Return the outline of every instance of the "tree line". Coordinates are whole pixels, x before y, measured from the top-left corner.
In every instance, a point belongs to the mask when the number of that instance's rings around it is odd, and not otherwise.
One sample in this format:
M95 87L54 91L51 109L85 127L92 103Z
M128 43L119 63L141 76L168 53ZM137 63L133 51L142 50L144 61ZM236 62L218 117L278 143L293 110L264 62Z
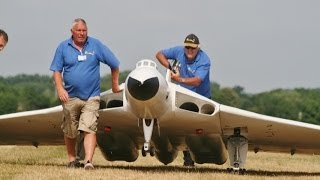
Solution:
M262 114L288 119L306 122L320 125L320 88L308 89L304 88L286 89L275 89L271 91L254 94L246 93L243 87L239 86L231 87L222 87L218 84L214 82L211 83L212 99L219 103ZM4 77L0 76L0 114L4 114L52 107L60 104L56 94L53 80L51 76L37 74L33 75L20 74L15 76ZM101 92L111 88L111 75L106 75L101 78ZM124 82L130 71L125 71L120 73L120 82Z

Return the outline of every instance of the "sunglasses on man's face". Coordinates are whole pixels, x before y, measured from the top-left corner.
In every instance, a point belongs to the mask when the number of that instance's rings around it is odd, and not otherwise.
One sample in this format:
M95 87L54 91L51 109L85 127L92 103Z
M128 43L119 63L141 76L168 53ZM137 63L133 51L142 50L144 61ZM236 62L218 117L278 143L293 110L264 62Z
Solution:
M191 49L192 50L196 49L196 48L189 46L185 46L186 49Z

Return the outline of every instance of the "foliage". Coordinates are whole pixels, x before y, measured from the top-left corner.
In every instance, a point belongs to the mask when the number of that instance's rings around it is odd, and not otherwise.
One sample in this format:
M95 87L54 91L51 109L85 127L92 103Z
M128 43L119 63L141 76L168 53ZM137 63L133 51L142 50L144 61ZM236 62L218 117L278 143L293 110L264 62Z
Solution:
M306 122L314 124L320 124L320 89L306 89L302 88L292 89L276 89L268 92L264 92L256 94L251 94L245 93L244 88L240 86L230 87L221 87L218 83L211 82L212 99L222 104L267 115ZM0 114L4 114L23 111L46 108L58 105L60 103L56 96L56 92L52 78L48 76L37 75L29 75L22 74L10 77L0 77ZM101 92L111 88L111 75L109 74L101 77ZM129 73L129 70L124 72L120 73L119 79L120 83L124 83Z
M53 82L51 77L47 76L37 75L39 74L33 75L29 75L22 74L12 77L8 77L6 78L0 77L0 90L1 88L0 96L1 100L0 107L0 114L12 113L14 112L30 110L40 109L54 106L59 104L58 98L56 98L54 86Z
M293 89L279 89L273 90L269 92L265 92L257 94L249 94L245 93L243 88L239 86L236 86L232 88L216 88L220 86L218 86L213 84L212 89L214 89L213 95L213 99L222 104L223 104L258 113L282 118L295 120L315 124L320 124L320 89L305 89L301 88Z
M101 91L105 91L109 89L111 89L111 85L112 85L111 83L112 79L111 74L108 74L104 76L101 79L101 84L100 82L101 86L100 84ZM119 76L119 82L120 84L125 82L126 78L130 72L131 71L123 71L125 72L121 72Z

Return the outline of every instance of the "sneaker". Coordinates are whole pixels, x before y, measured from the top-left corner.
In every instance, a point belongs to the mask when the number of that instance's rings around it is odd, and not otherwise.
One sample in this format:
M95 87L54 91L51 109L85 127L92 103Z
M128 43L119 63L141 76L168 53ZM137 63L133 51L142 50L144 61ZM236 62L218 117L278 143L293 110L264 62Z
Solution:
M90 170L94 169L94 167L92 163L89 162L91 161L87 161L87 162L84 166L85 171L86 170Z
M67 165L68 168L80 168L81 167L81 163L79 161L75 160L76 161L69 162Z

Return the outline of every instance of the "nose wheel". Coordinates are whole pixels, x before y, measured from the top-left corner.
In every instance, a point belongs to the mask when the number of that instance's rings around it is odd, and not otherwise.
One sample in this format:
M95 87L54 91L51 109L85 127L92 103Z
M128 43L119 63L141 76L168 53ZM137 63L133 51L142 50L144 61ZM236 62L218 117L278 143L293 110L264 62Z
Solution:
M151 154L150 155L150 156L154 156L155 154L155 150L153 146L149 147L148 146L148 150L145 149L145 144L144 147L143 146L141 153L142 151L142 156L145 157L146 157L147 153Z
M150 156L154 156L155 155L155 151L153 146L150 146L150 142L153 130L154 122L156 120L152 119L142 119L143 125L143 130L144 134L145 142L142 148L142 156L145 157L149 152Z
M227 168L227 170L230 174L231 173L243 175L246 173L246 169L242 168L237 168L233 167L235 168Z

